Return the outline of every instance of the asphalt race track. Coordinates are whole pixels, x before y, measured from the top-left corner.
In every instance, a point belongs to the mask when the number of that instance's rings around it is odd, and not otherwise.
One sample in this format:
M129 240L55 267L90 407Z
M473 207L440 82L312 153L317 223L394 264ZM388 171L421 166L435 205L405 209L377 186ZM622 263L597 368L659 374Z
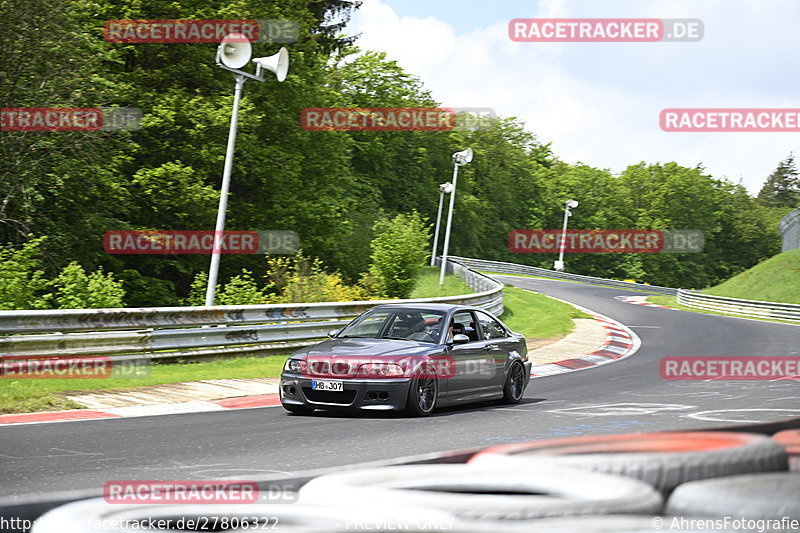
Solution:
M443 410L426 419L407 419L381 415L359 415L319 412L309 417L289 416L281 407L147 417L0 427L0 496L17 496L45 491L98 488L110 480L241 478L392 458L407 455L554 437L692 428L774 420L800 415L797 381L666 381L659 376L659 359L665 356L784 356L800 354L800 327L640 306L618 301L613 297L638 293L567 282L499 276L501 280L579 304L624 323L640 337L643 345L635 355L610 365L533 380L521 404L510 407L487 404Z

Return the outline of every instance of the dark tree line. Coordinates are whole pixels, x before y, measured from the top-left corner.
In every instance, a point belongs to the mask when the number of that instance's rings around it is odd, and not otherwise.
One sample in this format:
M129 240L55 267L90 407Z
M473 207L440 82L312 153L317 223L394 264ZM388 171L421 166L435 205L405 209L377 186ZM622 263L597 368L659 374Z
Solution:
M416 210L433 222L441 183L451 178L451 153L471 145L476 159L460 171L451 248L453 254L552 266L553 255L513 254L507 249L507 233L516 228L560 228L564 200L573 196L581 202L569 225L574 228L702 229L706 234L706 250L700 254L650 255L583 254L567 258L570 271L669 285L699 287L714 284L780 251L777 219L797 204L800 191L793 157L784 160L755 199L739 185L675 164L634 163L618 176L583 164L567 165L514 118L501 118L485 129L442 132L317 132L301 129L299 119L302 108L333 106L433 106L437 104L421 83L379 52L359 52L356 39L340 33L358 3L341 0L290 0L278 3L253 0L31 0L23 3L0 0L4 30L0 39L0 96L3 107L48 106L134 106L144 110L143 128L129 132L0 132L0 240L15 248L34 237L47 236L42 263L54 273L74 260L90 271L101 267L125 282L127 305L173 305L186 295L196 274L208 269L208 256L110 255L103 251L100 238L109 229L213 229L232 101L233 76L214 66L215 44L119 44L103 40L102 23L111 19L287 19L299 22L300 40L290 45L291 69L286 82L246 83L242 103L226 229L260 230L289 229L299 232L303 251L354 282L368 269L375 221ZM246 270L264 272L264 256L224 256L221 281ZM280 44L256 44L255 55L272 55Z

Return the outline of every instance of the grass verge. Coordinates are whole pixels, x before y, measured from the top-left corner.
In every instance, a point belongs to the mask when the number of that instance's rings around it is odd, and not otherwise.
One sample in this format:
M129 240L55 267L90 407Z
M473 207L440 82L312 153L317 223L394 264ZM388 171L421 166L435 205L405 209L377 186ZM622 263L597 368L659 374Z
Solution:
M440 268L436 267L426 266L418 274L416 284L410 296L413 299L420 298L453 296L467 294L474 292L459 277L452 275L446 275L443 285L439 285Z
M794 249L774 256L716 286L702 291L708 294L736 298L776 302L800 304L800 249Z
M591 318L590 316L568 304L547 297L547 296L506 285L504 289L504 312L500 318L508 327L517 332L524 334L528 339L549 338L563 336L571 332L574 328L573 318Z
M150 367L150 376L120 379L0 379L0 414L81 408L81 406L65 398L66 394L80 392L88 393L115 390L128 390L138 387L201 380L247 378L278 377L287 355L278 355L265 357L244 357L214 361L195 363L156 364Z

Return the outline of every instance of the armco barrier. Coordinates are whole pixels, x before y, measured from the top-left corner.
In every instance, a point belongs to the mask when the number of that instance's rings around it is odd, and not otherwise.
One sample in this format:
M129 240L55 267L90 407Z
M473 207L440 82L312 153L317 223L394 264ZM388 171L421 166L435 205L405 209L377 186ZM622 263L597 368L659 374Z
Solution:
M779 228L782 238L782 253L793 249L800 249L800 206L783 217L779 223Z
M460 276L475 293L448 297L400 300L205 307L148 308L0 311L0 351L0 355L31 356L42 355L65 356L83 356L104 355L122 358L131 355L143 355L150 359L171 360L285 352L289 349L305 346L325 337L327 331L341 327L364 311L379 304L402 302L425 303L436 302L479 306L499 316L503 310L502 284L453 261L448 261L448 270Z
M529 266L510 263L459 257L451 258L470 268L499 273L529 275L548 278L577 281L609 287L631 289L677 296L678 303L685 306L744 316L779 319L793 321L800 321L800 305L795 304L750 300L710 295L695 291L650 285L572 274Z
M548 278L569 280L617 288L631 289L670 295L676 295L678 289L637 283L633 282L628 282L562 272L541 268L511 263L459 257L452 257L453 261L457 261L470 268L500 273L529 275Z
M711 295L689 290L679 289L677 295L677 300L679 304L689 307L760 318L774 318L793 321L800 321L800 305L741 299Z

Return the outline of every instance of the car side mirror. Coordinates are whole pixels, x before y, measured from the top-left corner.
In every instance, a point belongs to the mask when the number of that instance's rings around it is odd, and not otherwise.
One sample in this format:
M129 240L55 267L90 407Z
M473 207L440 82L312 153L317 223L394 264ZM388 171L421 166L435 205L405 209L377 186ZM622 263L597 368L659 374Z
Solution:
M330 338L334 338L338 335L341 330L339 329L333 329L327 332L327 336Z
M457 334L455 335L454 335L452 340L453 344L464 344L469 342L470 340L468 336L464 334Z

